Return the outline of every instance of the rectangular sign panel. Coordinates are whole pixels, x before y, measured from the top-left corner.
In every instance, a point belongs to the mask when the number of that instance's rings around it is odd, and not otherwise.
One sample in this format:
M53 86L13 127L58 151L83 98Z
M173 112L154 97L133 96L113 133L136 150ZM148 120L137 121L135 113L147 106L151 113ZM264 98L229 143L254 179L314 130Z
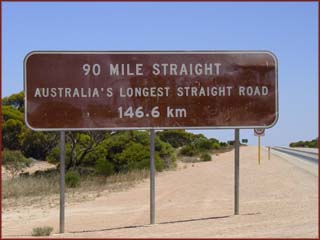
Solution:
M278 116L277 61L274 55L269 52L184 52L32 52L25 57L24 68L26 108L25 118L27 125L34 130L143 129L154 128L166 129L175 128L240 128L271 127L276 123Z

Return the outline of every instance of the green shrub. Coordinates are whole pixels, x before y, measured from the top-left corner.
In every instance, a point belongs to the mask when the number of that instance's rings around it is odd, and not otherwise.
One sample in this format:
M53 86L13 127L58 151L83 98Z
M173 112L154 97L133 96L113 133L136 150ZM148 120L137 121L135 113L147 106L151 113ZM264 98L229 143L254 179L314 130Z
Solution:
M211 161L212 159L211 155L208 153L203 153L202 155L201 153L200 160L203 161Z
M48 226L44 226L46 227L41 227L33 228L32 236L49 236L53 230L53 228Z
M99 159L96 163L95 167L97 175L109 176L113 174L114 172L114 167L112 163L104 159Z
M108 155L108 147L106 143L104 142L103 142L96 146L94 150L90 152L83 158L83 162L82 165L87 166L94 166L96 165L98 161L105 161Z
M189 133L184 130L162 130L164 131L157 132L157 136L159 136L160 140L164 142L169 143L172 147L177 148L187 144L189 144L191 143L193 138L193 134L191 133Z
M78 187L80 184L80 176L78 172L76 171L71 170L67 172L65 176L65 182L67 187L72 188Z
M310 143L309 147L312 148L318 148L318 141L314 140Z
M58 133L54 132L38 132L30 130L25 130L21 136L21 150L26 157L30 157L41 160L45 160L48 154L51 150L53 148L58 144Z
M60 163L60 147L59 145L51 149L51 151L46 155L46 159L48 162L53 164ZM71 144L70 144L66 142L65 147L65 162L66 166L68 166L72 153L72 148Z
M4 148L7 148L11 150L16 150L21 149L21 144L20 139L21 133L25 127L21 121L14 119L10 119L7 121L3 122L2 127L2 143Z
M4 165L9 164L13 162L19 162L23 163L26 167L31 165L31 160L26 158L20 151L13 151L5 149L2 152L2 164Z
M207 150L211 150L213 147L213 143L209 140L205 138L199 138L194 141L194 143L195 147L200 151Z
M7 121L11 119L21 121L22 123L24 118L23 113L11 106L2 106L2 115L3 121Z
M318 141L319 140L315 139L311 141L303 141L293 142L288 145L291 147L301 147L316 148L318 147Z
M169 167L171 165L173 166L171 161L169 165L166 165L165 161L159 157L158 153L156 153L155 156L155 167L156 171L160 171L160 172L164 170L164 169ZM150 159L148 163L149 163L150 166ZM150 170L150 167L149 168Z
M119 160L123 163L125 163L125 171L129 171L137 169L149 169L150 153L149 146L145 146L141 144L137 143L129 143L126 148L119 156Z
M220 149L220 144L218 143L213 143L212 146L213 149Z
M174 148L168 143L164 142L157 136L156 135L155 142L156 160L156 164L157 170L168 169L176 166L176 158ZM157 154L159 157L159 163L157 163Z
M219 142L220 146L224 148L224 147L228 147L229 145L225 142L220 142L220 144Z
M187 145L186 145L180 149L180 154L186 156L193 156L197 154L197 152L194 146L189 144Z

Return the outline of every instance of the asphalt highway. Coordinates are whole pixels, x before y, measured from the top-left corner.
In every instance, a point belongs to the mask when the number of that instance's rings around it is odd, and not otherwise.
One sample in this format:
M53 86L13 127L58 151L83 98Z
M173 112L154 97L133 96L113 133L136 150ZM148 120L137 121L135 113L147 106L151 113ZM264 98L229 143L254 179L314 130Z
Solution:
M306 161L312 162L313 163L318 164L318 158L319 160L318 153L313 150L315 149L310 149L304 148L306 149L299 148L299 149L284 147L272 147L272 151L273 150L284 153L288 155L290 155Z

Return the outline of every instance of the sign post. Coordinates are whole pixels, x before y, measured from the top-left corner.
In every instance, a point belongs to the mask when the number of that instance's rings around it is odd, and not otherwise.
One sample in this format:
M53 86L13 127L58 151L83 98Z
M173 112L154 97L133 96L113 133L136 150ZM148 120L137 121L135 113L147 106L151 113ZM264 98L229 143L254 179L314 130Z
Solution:
M150 224L154 224L155 222L155 131L156 130L152 129L150 131Z
M240 158L240 154L239 145L240 145L239 140L239 129L235 129L235 167L235 171L234 176L235 174L235 180L234 199L234 214L237 215L239 214L239 192L240 176L239 171L240 173L239 167L240 163L239 158Z
M265 129L263 128L255 128L254 131L254 135L257 136L258 136L258 163L260 166L261 160L261 142L260 137L265 135Z
M60 218L59 231L60 233L64 233L65 223L65 132L63 131L61 131L60 136Z

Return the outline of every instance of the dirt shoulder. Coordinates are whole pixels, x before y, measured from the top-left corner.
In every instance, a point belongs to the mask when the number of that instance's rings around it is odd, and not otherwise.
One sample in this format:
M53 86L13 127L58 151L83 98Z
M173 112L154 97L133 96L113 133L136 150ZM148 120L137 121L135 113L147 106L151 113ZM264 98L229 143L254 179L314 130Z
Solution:
M257 164L257 147L242 147L240 162L240 215L233 216L234 186L234 159L233 151L214 156L211 162L181 164L177 170L160 173L156 178L156 225L149 226L149 181L146 180L134 187L121 192L113 192L102 194L93 200L78 202L71 202L66 204L66 234L58 234L59 226L59 208L47 206L37 207L36 203L31 205L3 211L2 216L2 231L3 237L21 237L29 235L34 227L47 226L52 226L54 230L53 237L100 238L146 238L165 237L172 238L176 237L193 238L209 237L214 238L276 238L307 237L314 238L318 237L318 176L304 170L276 155L271 155L271 160L267 160L267 152L263 149L261 166Z

